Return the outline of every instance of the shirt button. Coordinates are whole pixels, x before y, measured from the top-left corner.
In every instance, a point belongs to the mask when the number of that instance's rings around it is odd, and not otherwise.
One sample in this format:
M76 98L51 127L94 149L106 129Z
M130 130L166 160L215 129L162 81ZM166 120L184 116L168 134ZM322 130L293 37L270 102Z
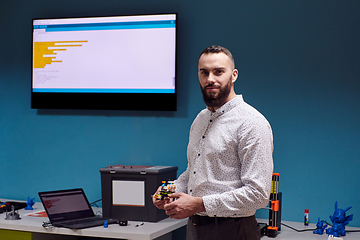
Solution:
M200 156L200 153L197 155Z
M203 140L205 137L206 136L202 136Z
M196 171L192 172L195 174L196 174Z

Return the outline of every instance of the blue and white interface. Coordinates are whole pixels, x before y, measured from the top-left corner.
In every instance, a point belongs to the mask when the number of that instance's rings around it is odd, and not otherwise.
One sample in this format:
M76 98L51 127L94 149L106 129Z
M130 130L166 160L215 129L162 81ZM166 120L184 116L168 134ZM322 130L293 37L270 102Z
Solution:
M99 93L175 93L176 14L164 14L162 15L149 15L106 17L78 18L50 19L41 19L33 20L33 55L32 92Z

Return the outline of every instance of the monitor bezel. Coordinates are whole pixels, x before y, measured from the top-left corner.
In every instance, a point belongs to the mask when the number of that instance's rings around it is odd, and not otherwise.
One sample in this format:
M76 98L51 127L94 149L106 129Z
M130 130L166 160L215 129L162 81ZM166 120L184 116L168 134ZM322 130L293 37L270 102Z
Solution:
M174 81L175 89L174 93L85 93L81 92L77 93L73 92L62 93L56 92L33 92L33 41L34 43L33 32L32 33L31 82L31 109L66 109L89 110L124 110L147 111L177 111L177 60L178 18L178 13L174 12L168 13L131 14L129 15L113 15L91 16L57 17L35 18L32 19L32 30L34 25L34 20L61 19L77 19L81 18L118 17L131 17L155 15L175 15L176 22L175 33L175 79Z

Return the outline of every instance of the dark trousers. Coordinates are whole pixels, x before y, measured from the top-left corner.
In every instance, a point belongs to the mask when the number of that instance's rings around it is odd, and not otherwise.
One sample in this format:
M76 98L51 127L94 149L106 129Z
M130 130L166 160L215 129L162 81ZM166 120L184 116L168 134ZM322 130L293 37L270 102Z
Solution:
M260 227L257 222L254 216L239 218L224 218L208 217L194 216L189 218L187 226L187 240L259 240L261 236Z

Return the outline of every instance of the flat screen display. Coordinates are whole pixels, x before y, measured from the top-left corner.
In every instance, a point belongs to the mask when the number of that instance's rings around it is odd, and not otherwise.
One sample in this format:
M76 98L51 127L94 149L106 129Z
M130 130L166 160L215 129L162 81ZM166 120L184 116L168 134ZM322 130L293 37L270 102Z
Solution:
M176 111L176 14L157 14L155 15L142 15L75 18L33 19L32 66L32 80L31 107L35 109L96 109L119 110L155 110Z

